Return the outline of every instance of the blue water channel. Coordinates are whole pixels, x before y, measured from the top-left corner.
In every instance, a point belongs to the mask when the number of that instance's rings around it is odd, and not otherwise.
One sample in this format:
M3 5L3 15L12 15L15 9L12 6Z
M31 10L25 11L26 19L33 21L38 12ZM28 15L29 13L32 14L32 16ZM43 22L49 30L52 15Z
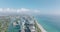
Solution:
M19 32L20 26L21 25L18 25L14 27L13 24L13 22L17 19L15 18L11 18L10 21L8 29L8 32Z

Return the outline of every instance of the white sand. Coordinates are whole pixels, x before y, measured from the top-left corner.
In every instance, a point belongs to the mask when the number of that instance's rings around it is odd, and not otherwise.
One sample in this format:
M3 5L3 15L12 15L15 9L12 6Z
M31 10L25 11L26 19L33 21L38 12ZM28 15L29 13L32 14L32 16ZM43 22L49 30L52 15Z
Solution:
M43 32L47 32L37 21L36 22L38 26L41 30Z

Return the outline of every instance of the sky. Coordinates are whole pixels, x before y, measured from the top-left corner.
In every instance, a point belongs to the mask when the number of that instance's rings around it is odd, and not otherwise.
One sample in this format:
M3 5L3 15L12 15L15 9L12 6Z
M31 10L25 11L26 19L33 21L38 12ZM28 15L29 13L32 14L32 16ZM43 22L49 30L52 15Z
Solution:
M56 14L60 15L60 0L0 0L0 14L11 13L18 13L31 14Z

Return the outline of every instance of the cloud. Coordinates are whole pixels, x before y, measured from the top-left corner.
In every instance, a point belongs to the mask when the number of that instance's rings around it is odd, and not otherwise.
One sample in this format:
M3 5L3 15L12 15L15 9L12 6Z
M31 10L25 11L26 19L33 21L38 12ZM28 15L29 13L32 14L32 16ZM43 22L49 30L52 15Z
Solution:
M16 9L12 8L0 8L0 12L3 13L16 13L27 14L36 14L40 13L40 11L35 9L35 11L33 8L33 10L25 8Z
M17 9L17 13L28 14L40 14L40 11L36 9L34 10L35 9L31 10L33 9L22 8L21 9Z
M34 10L35 13L40 13L40 11L38 10Z
M10 8L7 8L6 11L10 11Z
M3 11L2 7L1 9L0 7L0 12Z
M24 8L20 8L22 9L17 9L17 13L22 12L27 12L31 10Z
M21 8L21 11L25 11L23 12L29 11L29 9L23 8Z

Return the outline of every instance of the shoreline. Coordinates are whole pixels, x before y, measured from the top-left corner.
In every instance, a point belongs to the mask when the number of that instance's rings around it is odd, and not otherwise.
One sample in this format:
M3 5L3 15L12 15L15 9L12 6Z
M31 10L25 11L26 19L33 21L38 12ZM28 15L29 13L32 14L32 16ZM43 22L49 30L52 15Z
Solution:
M41 32L48 32L36 21L35 21L38 26L41 30Z

